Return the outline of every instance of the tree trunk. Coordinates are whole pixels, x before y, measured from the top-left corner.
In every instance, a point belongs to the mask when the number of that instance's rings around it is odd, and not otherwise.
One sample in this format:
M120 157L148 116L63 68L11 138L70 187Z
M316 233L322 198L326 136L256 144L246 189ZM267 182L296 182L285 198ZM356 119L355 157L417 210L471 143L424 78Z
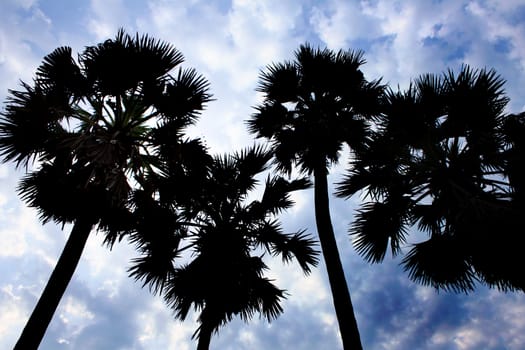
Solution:
M84 248L90 232L93 226L91 222L83 220L77 220L74 225L66 244L40 298L24 328L20 337L13 350L36 350L39 346L43 338L47 328L70 281L78 263Z
M201 320L201 324L198 335L198 343L197 350L208 350L209 348L214 327L210 321L208 315L208 310L206 306L200 316Z
M328 191L327 178L326 169L314 169L314 191L315 213L316 223L320 242L328 274L335 309L344 349L347 350L358 350L362 349L359 332L351 300L337 246L334 232L330 217Z

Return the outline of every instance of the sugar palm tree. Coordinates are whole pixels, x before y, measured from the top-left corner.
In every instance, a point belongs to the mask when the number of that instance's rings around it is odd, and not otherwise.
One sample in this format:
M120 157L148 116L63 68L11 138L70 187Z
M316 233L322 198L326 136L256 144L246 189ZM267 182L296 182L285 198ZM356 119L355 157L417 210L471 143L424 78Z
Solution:
M262 73L258 90L263 93L264 102L256 108L256 112L248 122L248 129L257 136L268 139L272 145L278 170L289 175L295 165L299 171L314 176L315 212L318 233L324 257L343 344L345 349L361 349L361 343L352 305L337 247L330 216L327 176L330 166L336 164L345 143L353 151L362 149L368 138L369 130L369 121L379 113L379 97L384 89L379 81L368 82L359 68L365 63L362 52L344 51L334 52L328 49L314 49L308 45L302 45L295 53L295 61L273 64Z
M458 75L451 71L439 76L428 74L420 77L404 92L390 91L385 99L384 110L368 148L357 157L347 175L338 188L338 196L349 197L363 190L367 199L358 211L357 216L350 230L357 250L370 262L381 262L390 246L393 255L402 254L409 230L413 226L429 234L429 239L414 245L406 254L402 262L411 279L441 289L467 292L474 289L476 280L506 290L525 289L523 273L517 267L523 264L523 255L518 251L524 240L516 227L522 224L518 206L521 190L521 167L516 166L522 158L520 138L524 136L523 117L505 115L504 110L508 100L503 90L504 80L492 70L474 70L464 65Z
M77 265L90 232L96 227L113 232L122 230L128 214L128 199L131 189L144 187L148 174L161 173L165 167L167 157L183 161L180 154L160 155L162 149L181 149L183 128L194 122L210 98L207 82L192 69L172 71L183 62L183 56L170 44L156 40L146 35L131 36L120 30L115 38L85 49L75 62L70 47L59 47L43 59L32 84L23 83L20 91L11 91L0 120L0 150L4 162L14 161L17 166L34 167L21 181L18 189L21 196L30 206L36 208L44 222L72 223L73 227L64 249L48 282L14 349L37 349ZM109 234L107 243L112 244L116 237Z
M289 181L277 176L268 177L260 200L249 200L250 193L257 188L256 176L265 171L271 155L258 146L232 155L214 157L209 167L208 177L193 186L191 198L171 191L166 196L161 187L157 196L141 194L136 207L142 218L155 218L151 221L170 221L172 232L161 232L149 224L141 225L132 236L143 255L135 260L130 270L132 276L148 285L156 293L162 294L167 302L174 310L177 318L184 320L192 307L200 312L199 321L200 325L194 335L198 340L198 349L208 349L212 335L236 315L247 322L257 312L270 321L283 311L280 303L286 294L264 275L265 265L262 255L280 256L284 261L297 260L304 272L309 273L311 267L317 264L317 254L314 242L303 231L285 234L274 216L293 205L289 193L308 187L309 183L305 178ZM175 174L165 180L180 182ZM169 190L172 186L162 187Z

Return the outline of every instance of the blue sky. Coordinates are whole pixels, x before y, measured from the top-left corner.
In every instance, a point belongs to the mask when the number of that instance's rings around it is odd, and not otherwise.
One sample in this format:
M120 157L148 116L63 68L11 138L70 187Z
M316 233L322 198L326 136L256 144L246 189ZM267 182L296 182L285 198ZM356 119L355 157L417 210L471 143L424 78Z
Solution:
M493 67L507 80L506 90L511 100L508 112L521 112L525 107L525 0L358 1L240 0L226 1L182 0L109 0L73 1L1 0L0 5L0 100L4 102L8 88L17 88L20 80L30 81L42 57L58 46L69 45L78 53L85 46L113 37L120 26L132 33L138 31L173 43L186 57L185 67L194 67L209 79L215 99L190 133L205 139L212 152L221 153L239 149L253 142L244 125L258 99L255 89L259 72L265 65L291 58L295 49L304 42L336 49L363 49L368 63L362 68L369 79L381 77L393 86L406 87L412 78L427 72L438 73L467 63L476 68ZM388 257L383 265L369 265L356 255L346 234L358 199L346 201L333 199L331 205L335 229L365 349L377 349L525 349L525 294L503 293L482 287L468 295L440 292L411 283L398 265L399 260ZM135 252L124 241L111 251L101 246L102 236L93 233L74 277L41 345L41 349L193 349L195 345L190 338L196 326L194 316L184 323L174 320L170 311L162 302L128 278L126 269ZM0 165L0 348L8 349L13 346L59 255L69 231L50 224L41 226L35 213L16 198L15 189L22 172L9 165ZM212 349L341 349L323 264L309 277L304 277L296 266L283 266L280 261L269 261L276 283L291 294L284 305L285 313L271 324L257 318L247 324L235 319L211 340ZM296 195L297 205L282 218L287 229L305 228L315 234L311 190ZM334 167L330 180L336 181L343 166Z

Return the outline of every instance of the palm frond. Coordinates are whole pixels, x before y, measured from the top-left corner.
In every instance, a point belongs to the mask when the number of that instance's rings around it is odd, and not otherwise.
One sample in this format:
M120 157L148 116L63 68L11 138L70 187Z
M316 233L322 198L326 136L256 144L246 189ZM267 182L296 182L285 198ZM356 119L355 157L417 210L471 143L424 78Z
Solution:
M172 274L170 274L163 296L166 302L175 312L175 317L183 321L185 320L193 304L196 310L200 310L204 307L205 301L202 291L203 276L199 273L195 261L193 263L187 264L175 269Z
M131 37L120 30L115 40L108 39L104 42L94 46L87 47L79 57L79 62L82 67L83 72L91 86L104 96L109 95L117 96L136 85L140 80L136 73L141 67L136 66L136 62L134 59L133 50L130 46Z
M282 230L280 222L274 219L275 220L264 220L258 224L256 228L251 232L250 231L251 236L254 236L254 241L255 245L261 247L268 252L272 252L272 245L279 244L284 244L285 236Z
M413 207L412 211L413 217L414 222L417 222L418 228L422 231L429 233L436 233L441 232L442 227L444 223L444 213L438 206L439 203L429 204L425 204L419 203Z
M311 170L306 167L310 164L303 164L302 159L300 157L302 151L302 147L305 146L305 141L302 135L297 135L293 130L285 129L280 131L276 140L272 142L272 146L274 158L273 162L275 165L278 171L286 175L290 176L294 165L299 165L302 172L307 172Z
M358 192L368 187L370 182L372 173L367 169L363 167L359 167L351 166L347 172L344 175L341 181L337 185L335 195L341 198L349 198Z
M311 268L317 266L318 262L319 250L317 249L317 241L303 230L296 233L287 235L284 244L277 244L273 246L273 255L280 255L285 262L291 261L293 256L296 259L305 274L309 274L311 272Z
M503 88L505 81L492 70L475 70L465 64L457 76L450 69L444 77L445 87L445 94L447 106L447 115L446 124L442 127L447 129L448 133L452 135L466 136L470 133L474 133L473 137L482 137L487 138L484 135L494 132L501 116L500 116L509 100L505 95Z
M148 81L155 80L167 74L184 61L184 58L181 52L177 50L174 46L167 42L156 39L146 34L140 35L138 33L132 38L127 39L122 28L117 35L116 40L132 47L136 56L136 68L140 68L139 72L142 81Z
M252 115L251 119L247 120L246 122L249 132L255 134L258 139L263 137L271 139L276 134L289 123L289 116L288 118L289 111L283 105L276 103L269 103L256 107L256 113Z
M258 174L268 169L268 163L272 157L272 155L263 145L256 145L242 150L233 154L233 157L237 163L235 165L239 175L239 179L242 182L241 178L248 179L253 179ZM253 186L239 186L249 191L253 190Z
M80 68L72 58L72 51L70 47L59 47L49 54L45 56L42 63L37 69L35 83L40 86L46 88L46 90L52 90L56 93L63 93L66 99L69 95L78 99L85 93L88 87L84 77L81 72Z
M58 97L52 94L48 94L39 87L32 87L22 82L23 91L10 90L5 111L1 114L0 125L0 155L4 157L4 162L13 161L18 165L26 166L33 160L37 159L41 154L51 150L54 146L58 146L56 141L59 135L63 135L64 131L59 121L70 112L68 105Z
M155 292L159 291L163 287L173 268L174 259L178 256L178 250L181 239L186 236L186 230L178 222L178 215L171 208L163 206L157 201L150 197L147 193L140 191L133 192L133 201L135 208L132 217L134 221L133 226L134 230L130 233L129 237L130 241L136 245L137 249L142 253L142 257L138 258L133 261L134 265L129 269L130 275L137 280L141 280Z
M256 297L258 300L258 306L257 310L262 313L269 323L272 320L277 318L284 311L280 303L285 296L284 291L278 288L268 279L264 278L260 278L254 288L256 292Z
M165 86L165 92L155 100L155 106L162 115L164 117L168 119L176 119L181 121L183 126L188 126L196 122L200 114L204 109L207 103L213 100L209 88L209 82L194 69L180 69L175 77L168 80Z
M416 244L409 252L402 261L405 271L407 271L411 280L425 285L429 285L437 289L450 290L457 292L468 292L473 290L476 279L465 251L459 243L453 237L442 235L434 235L432 238L424 242Z
M40 214L40 218L44 223L52 220L58 223L69 223L81 218L85 218L94 223L98 221L105 207L100 205L100 203L106 203L109 197L109 193L102 187L88 182L89 176L86 171L78 170L71 170L68 172L59 164L44 163L39 169L30 173L23 178L18 185L17 190L22 200L26 202L28 206L36 208Z
M302 178L289 181L281 177L273 176L275 177L269 176L266 181L265 188L262 199L261 198L259 209L262 209L261 214L265 215L267 214L276 215L283 211L292 207L294 203L290 197L290 193L297 190L307 189L307 188L311 187L311 182L306 178Z
M284 63L277 63L266 67L266 70L260 74L259 84L256 90L265 94L265 96L268 100L276 102L279 104L289 102L297 102L299 91L300 77L294 64L290 62L286 62Z
M159 79L163 79L169 72L183 61L183 57L181 53L169 44L152 38L146 35L132 37L121 29L114 39L109 39L104 42L94 46L87 47L80 56L80 63L87 78L102 95L110 95L117 96L122 94L127 90L135 87L145 82L151 83Z
M140 257L132 259L132 265L128 270L129 276L138 281L142 282L143 287L148 286L150 291L154 294L157 294L163 291L170 276L173 273L174 265L175 252L171 251L161 252L158 249Z
M129 208L123 206L117 207L111 206L106 209L100 219L99 226L98 225L99 230L104 232L104 239L103 243L110 249L112 249L115 243L120 241L125 237L130 235L134 230L134 218Z
M408 210L409 201L405 198L383 202L372 202L364 204L360 208L350 229L350 234L355 237L353 241L355 247L358 253L364 257L368 262L375 263L381 262L385 256L389 243L393 256L397 255L406 239L405 237L410 214Z

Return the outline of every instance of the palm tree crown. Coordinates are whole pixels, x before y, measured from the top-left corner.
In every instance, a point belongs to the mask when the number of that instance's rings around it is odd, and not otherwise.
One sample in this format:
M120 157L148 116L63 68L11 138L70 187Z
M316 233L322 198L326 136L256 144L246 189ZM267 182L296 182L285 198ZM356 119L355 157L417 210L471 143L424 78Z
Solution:
M261 75L261 80L258 90L264 94L264 103L256 108L256 112L251 119L247 121L249 131L260 137L270 139L275 150L275 159L280 170L289 173L293 165L297 165L301 171L311 174L316 169L326 169L329 165L337 163L343 144L347 144L352 149L360 149L368 136L368 120L379 112L377 100L383 89L379 81L368 82L359 68L365 62L362 51L340 51L336 53L328 49L314 49L307 44L302 46L295 52L295 62L276 63L270 66Z
M523 257L515 248L524 242L516 230L519 215L515 193L520 192L515 160L519 159L517 135L523 135L522 119L505 115L504 109L508 101L503 89L504 81L492 70L474 70L464 65L458 75L451 71L439 76L427 74L416 80L406 92L389 92L385 100L384 112L378 124L378 128L367 149L356 158L350 171L339 187L338 195L348 197L364 189L368 199L362 206L351 229L356 249L370 262L383 261L389 244L393 255L401 253L411 225L428 233L430 238L413 246L401 262L413 280L439 288L465 292L474 289L476 279L504 290L525 289L523 274L514 272L523 264ZM514 135L509 133L510 124L517 126Z
M287 262L295 258L305 273L310 273L310 267L317 264L317 253L314 248L314 242L302 231L295 233L284 233L274 216L293 205L289 193L308 187L310 183L304 179L289 181L277 176L267 177L261 200L249 200L248 196L257 186L256 176L266 170L271 154L257 146L235 154L214 157L209 166L208 176L192 190L193 195L185 202L182 197L172 193L166 195L160 187L158 200L148 197L148 201L157 203L157 210L150 210L150 215L157 215L160 207L173 209L166 212L166 217L172 216L172 232L161 235L145 225L131 236L144 254L135 260L130 270L132 276L150 286L154 292L162 293L167 303L174 309L177 318L185 320L192 307L201 312L199 318L200 326L194 335L199 339L199 349L207 349L212 334L236 315L247 321L257 312L270 321L283 312L280 302L285 296L284 291L276 287L263 273L267 268L262 258L265 253L280 257ZM162 251L151 249L151 236L164 237L159 247L173 247Z
M24 91L12 91L0 124L0 151L6 161L13 161L18 165L26 165L34 159L41 165L20 184L20 192L30 205L37 207L45 220L53 219L59 222L71 222L83 215L97 216L98 198L91 201L86 189L95 188L109 196L114 203L125 201L132 186L130 182L141 184L148 172L161 172L167 157L177 156L160 152L181 143L182 129L193 123L209 98L208 83L193 70L179 70L175 76L169 73L184 60L182 56L174 47L144 35L132 37L120 30L115 39L87 48L79 57L78 65L71 57L71 49L67 47L58 48L45 58L38 70L34 85L23 84ZM67 192L60 184L73 186ZM50 184L48 192L43 184Z

